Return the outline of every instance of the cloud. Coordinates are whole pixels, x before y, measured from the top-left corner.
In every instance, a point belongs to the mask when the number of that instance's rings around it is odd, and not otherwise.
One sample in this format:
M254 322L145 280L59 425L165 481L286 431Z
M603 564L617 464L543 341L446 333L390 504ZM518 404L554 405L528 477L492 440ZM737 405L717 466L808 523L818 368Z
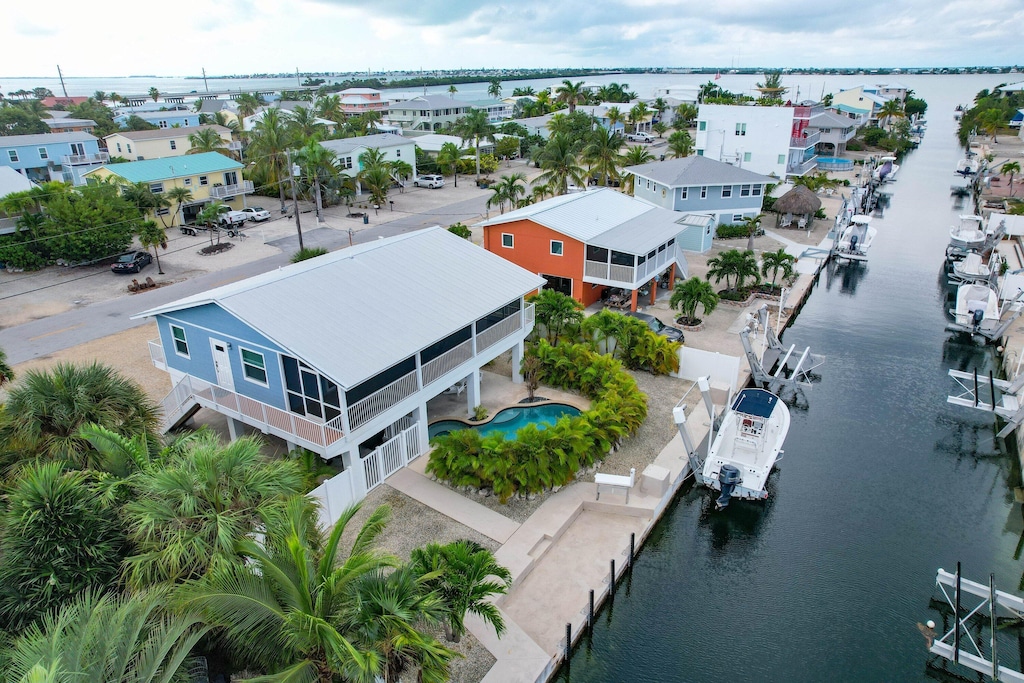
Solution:
M48 37L58 34L58 29L52 26L45 26L34 23L24 19L22 19L16 22L15 31L17 35L29 37Z

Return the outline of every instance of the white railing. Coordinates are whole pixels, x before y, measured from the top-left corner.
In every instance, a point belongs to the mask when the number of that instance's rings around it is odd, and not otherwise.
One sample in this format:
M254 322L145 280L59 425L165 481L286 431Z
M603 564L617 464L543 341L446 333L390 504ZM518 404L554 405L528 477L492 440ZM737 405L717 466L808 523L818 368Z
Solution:
M252 181L246 180L240 183L229 185L214 186L210 188L210 197L217 199L245 194L251 194L255 190Z
M163 347L159 339L151 340L148 343L150 351L151 359L155 367L162 370L166 370L166 359Z
M478 354L514 332L522 328L522 322L520 316L516 313L504 319L492 326L477 335L476 351Z
M791 137L791 142L790 147L802 149L805 149L816 144L820 141L820 131L815 132L805 136L795 137Z
M363 473L367 491L371 490L383 482L386 478L406 465L419 454L418 425L413 424L384 443L367 456L362 459Z
M344 437L339 417L325 423L316 421L278 408L201 379L186 375L162 401L165 429L172 424L194 403L223 413L287 440L296 440L309 447L323 449Z
M351 405L348 409L349 425L353 431L367 422L417 391L416 371L413 371L377 391Z
M798 164L794 164L792 163L787 166L787 174L796 175L803 175L816 167L817 163L817 157L815 156L808 160Z
M608 279L613 281L632 284L635 280L635 267L612 264L610 263Z
M535 317L535 308L534 304L527 304L525 310L525 325L528 327L534 324Z
M88 164L105 163L109 162L109 154L105 152L100 152L94 154L72 155L66 155L62 157L62 165L77 165Z
M239 141L232 141L227 144L227 149L231 151L241 151L243 147L242 143Z
M585 264L584 276L605 279L609 279L608 272L609 264L606 262L599 262L587 260Z
M470 359L473 355L473 346L472 339L468 339L458 345L424 364L421 369L422 383L426 386Z

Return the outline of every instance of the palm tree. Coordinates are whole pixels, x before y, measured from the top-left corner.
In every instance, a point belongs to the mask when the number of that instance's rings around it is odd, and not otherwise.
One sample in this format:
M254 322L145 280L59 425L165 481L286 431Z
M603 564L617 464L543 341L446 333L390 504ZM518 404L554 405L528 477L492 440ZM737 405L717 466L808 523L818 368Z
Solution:
M654 158L645 146L634 146L626 149L622 157L622 163L624 167L638 166L653 161ZM623 177L623 190L631 194L635 191L635 176L631 173L625 173Z
M709 267L707 274L708 279L714 278L716 283L725 278L726 284L726 289L739 290L747 278L758 276L757 262L752 252L748 251L742 252L737 249L732 249L721 252L718 256L708 259L707 263ZM732 287L731 282L734 277L736 281L736 286Z
M93 99L102 104L104 102L108 99L108 95L102 90L98 90L94 92Z
M247 155L255 160L255 170L267 179L268 184L277 183L279 191L281 212L285 213L285 190L284 185L290 178L291 169L286 169L286 152L293 142L292 132L285 118L277 108L271 108L265 112L261 120L256 123L252 132L252 140Z
M695 325L700 323L696 317L697 306L701 306L705 315L709 314L715 310L719 301L719 297L709 282L698 277L692 277L683 282L676 284L670 299L669 304L672 309L680 311L682 318L686 320L686 324Z
M562 195L567 193L570 182L574 183L581 187L585 186L585 180L586 170L578 165L576 147L565 134L556 134L551 137L541 153L540 158L541 167L543 171L532 183L548 185L554 194Z
M167 191L166 195L167 199L176 203L175 212L180 224L184 223L183 215L181 211L183 204L193 201L193 196L191 192L188 188L181 186L176 186Z
M535 315L538 329L543 328L546 333L546 340L555 346L566 331L580 324L583 318L582 309L582 304L571 297L551 289L542 289L539 293L529 296L527 300L535 305Z
M891 131L892 123L895 118L903 117L904 115L902 102L897 99L892 99L886 101L879 110L879 115L885 122L886 128Z
M650 111L645 102L639 102L631 108L629 114L629 121L633 124L635 133L639 128L639 124L643 122L650 113Z
M673 128L679 129L691 126L693 121L698 117L698 110L696 106L686 103L678 105L675 109L675 115L673 123ZM677 123L682 124L677 127Z
M773 290L780 271L784 280L792 276L794 271L793 265L795 262L795 257L787 253L784 248L781 248L774 252L766 252L762 254L762 261L761 274L766 277L770 271L772 274L771 285Z
M458 92L458 88L453 84L451 84L448 89L448 93L453 100L455 94Z
M244 437L222 447L211 433L209 438L193 441L182 451L171 455L161 467L142 470L130 482L134 497L124 508L130 535L138 551L124 562L127 583L137 588L198 578L218 567L235 562L237 545L283 510L283 500L301 491L302 475L295 461L265 460L260 452L261 442L256 438Z
M494 142L495 127L489 122L487 112L483 110L473 110L457 121L455 126L456 132L464 141L473 140L475 156L477 182L480 177L480 153L479 148L481 138Z
M314 189L317 218L318 222L323 223L323 202L321 184L328 181L340 173L336 152L321 145L314 136L296 155L296 161L301 169L303 180Z
M532 188L531 193L531 197L534 203L542 201L546 199L551 194L549 186L545 184L535 184Z
M333 681L336 674L350 680L370 683L383 668L383 655L374 649L358 647L346 631L342 616L356 597L355 586L359 578L378 569L398 564L395 559L373 549L373 544L387 522L391 510L386 506L377 507L364 524L344 561L339 561L341 536L360 507L356 505L344 511L325 542L318 532L316 511L304 497L294 497L287 503L284 514L269 525L263 545L247 539L238 544L240 552L249 562L223 563L201 580L190 582L180 591L180 607L198 610L211 622L222 627L229 642L254 665L274 673L273 681Z
M257 94L245 93L241 93L233 98L237 106L239 119L242 120L254 114L258 108L266 104L263 98Z
M151 87L148 92L149 96L151 97L154 102L158 101L160 94L159 90L155 87Z
M313 110L315 115L320 118L333 121L336 123L340 123L345 119L345 115L341 108L340 95L321 96L317 101Z
M49 459L66 459L78 467L88 467L93 457L88 442L79 436L81 426L90 422L100 424L122 435L141 433L155 434L159 419L159 409L135 382L121 375L113 368L94 362L88 365L60 363L50 370L28 370L18 384L9 389L5 409L0 422L0 442L6 442L11 452L19 452L24 457L38 456Z
M29 672L42 670L51 674L43 679L48 683L73 683L79 681L93 681L99 683L162 683L179 679L194 647L211 629L195 615L168 613L164 608L169 595L164 591L153 591L144 594L86 593L45 618L41 624L30 628L13 641L9 653L11 667L8 672L9 680L29 680Z
M227 144L218 132L218 131L211 127L205 127L189 135L188 139L191 147L187 154L196 154L216 151L226 156L231 156L231 152L227 148Z
M444 545L430 543L423 547L414 549L411 554L411 562L421 576L434 575L426 584L441 597L445 610L445 626L448 639L459 643L466 630L464 621L466 613L473 613L495 628L496 633L500 638L505 628L501 613L488 598L506 593L512 583L510 571L497 563L492 553L478 544L465 539Z
M0 348L0 387L13 381L15 377L13 370L8 363L6 353Z
M374 204L378 206L382 206L386 205L388 192L393 181L390 170L387 165L383 164L374 164L364 167L357 176L359 180L370 192Z
M616 129L617 124L624 120L624 116L619 108L614 106L607 109L605 116L608 120L609 124L609 129L614 130Z
M583 95L583 81L574 83L567 79L562 81L562 85L558 86L555 91L557 101L567 104L570 115L574 113L577 105Z
M1001 110L996 108L990 108L980 113L977 119L979 129L989 134L992 138L993 145L998 143L996 136L999 130L1005 123L1005 116Z
M688 131L683 130L679 130L672 133L668 139L668 148L673 158L681 158L689 156L693 150L693 140Z
M1021 169L1019 162L1013 161L1011 162L1007 162L1002 165L1001 172L1009 175L1009 194L1011 198L1014 193L1013 184L1015 175L1020 173Z
M756 234L760 229L760 223L764 217L763 214L757 214L759 215L744 217L740 223L747 229L748 236L747 251L754 252L754 238Z
M622 137L617 133L600 126L591 133L588 144L584 147L582 155L584 160L590 164L592 170L600 175L600 182L602 186L607 187L610 179L615 179L619 177L619 164L621 160L620 151L625 143Z
M487 92L489 96L495 99L500 99L502 91L501 79L495 78L490 80Z
M292 134L295 139L305 142L311 138L320 136L324 129L324 124L317 120L317 117L313 108L309 107L296 106L291 112L287 114L289 126L292 128Z
M463 153L459 146L452 142L446 142L441 147L437 155L436 161L440 168L446 170L454 176L454 183L457 188L457 182L458 162Z
M771 100L781 100L782 97L789 89L782 86L782 73L780 69L775 71L766 71L764 75L764 82L755 84L756 89L761 93L762 97Z
M657 113L657 117L659 121L663 118L664 112L670 108L668 104L662 97L657 97L651 105L651 109Z
M521 199L526 193L526 174L518 172L503 176L497 185L503 188L504 195L514 209L517 207Z
M147 220L142 222L137 229L137 235L142 246L147 249L152 249L155 257L158 269L158 274L163 275L162 267L159 258L159 252L158 248L167 249L167 238L165 227L151 220Z

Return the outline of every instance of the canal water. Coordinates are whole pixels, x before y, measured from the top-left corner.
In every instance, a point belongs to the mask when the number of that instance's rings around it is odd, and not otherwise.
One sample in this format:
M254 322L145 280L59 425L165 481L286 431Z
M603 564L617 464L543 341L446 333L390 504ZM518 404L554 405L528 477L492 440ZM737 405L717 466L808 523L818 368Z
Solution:
M963 563L965 577L985 583L993 571L1002 590L1017 591L1023 566L1013 557L1022 533L1021 512L1011 493L1020 475L995 438L989 416L945 404L953 385L947 368L988 370L995 365L994 351L944 331L951 302L942 272L944 249L957 214L948 192L960 151L954 136L953 107L974 97L973 81L951 89L947 80L932 90L925 81L913 85L929 103L929 127L922 146L904 159L889 207L873 223L879 232L865 268L842 267L823 272L803 310L783 339L827 356L820 383L807 393L806 408L794 408L782 467L771 479L771 497L763 507L737 503L716 514L705 490L685 491L656 527L614 600L600 615L591 640L585 637L557 680L574 683L605 681L924 681L929 657L915 623L942 617L930 609L936 570ZM1004 665L1019 663L1015 639L1001 646Z

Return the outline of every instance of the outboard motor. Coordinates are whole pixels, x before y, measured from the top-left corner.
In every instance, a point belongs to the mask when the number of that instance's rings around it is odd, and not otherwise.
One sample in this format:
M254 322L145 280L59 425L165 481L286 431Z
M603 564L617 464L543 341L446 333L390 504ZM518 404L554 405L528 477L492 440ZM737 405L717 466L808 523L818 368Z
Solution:
M984 317L985 311L979 308L972 311L972 323L976 329L981 323Z
M738 468L732 465L727 464L723 464L720 469L718 476L719 481L721 485L721 493L716 502L716 509L720 510L726 507L731 499L734 488L740 481L740 472Z
M851 251L856 251L858 242L858 236L854 233L850 238L850 245Z

